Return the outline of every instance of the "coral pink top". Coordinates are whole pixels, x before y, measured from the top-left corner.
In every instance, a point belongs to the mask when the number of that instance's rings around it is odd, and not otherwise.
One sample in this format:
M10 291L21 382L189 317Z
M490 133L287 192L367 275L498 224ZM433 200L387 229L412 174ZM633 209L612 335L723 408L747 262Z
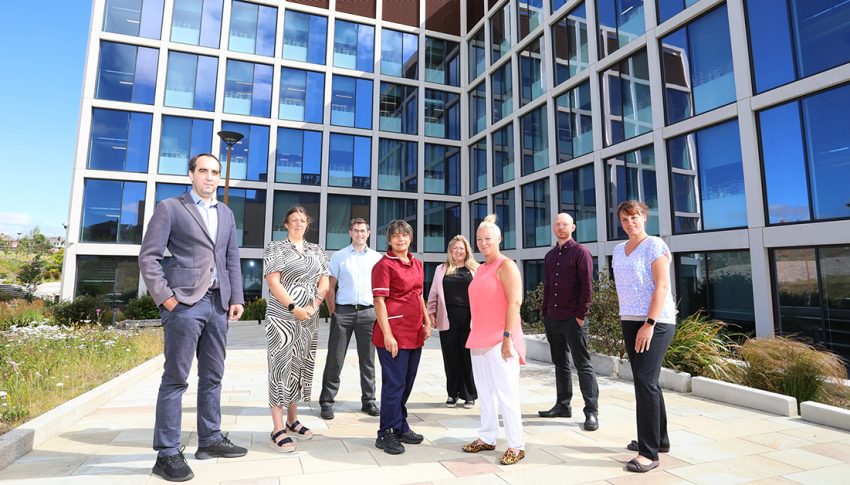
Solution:
M507 257L502 256L491 264L482 264L477 270L469 287L469 295L471 315L471 330L465 346L470 349L481 348L490 348L501 343L505 329L507 306L507 301L504 289L498 275L498 270ZM519 355L521 365L525 363L525 348L521 326L512 333L512 340Z

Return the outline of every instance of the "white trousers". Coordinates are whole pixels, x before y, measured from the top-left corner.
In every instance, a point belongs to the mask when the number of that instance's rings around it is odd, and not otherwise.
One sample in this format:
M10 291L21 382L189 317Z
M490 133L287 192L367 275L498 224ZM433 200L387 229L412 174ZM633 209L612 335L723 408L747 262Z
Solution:
M501 343L490 348L472 349L471 356L474 379L479 398L481 421L479 432L479 439L488 444L495 444L498 438L499 424L497 410L501 411L508 447L524 451L524 445L519 394L519 357L512 343L512 357L506 361L501 357Z

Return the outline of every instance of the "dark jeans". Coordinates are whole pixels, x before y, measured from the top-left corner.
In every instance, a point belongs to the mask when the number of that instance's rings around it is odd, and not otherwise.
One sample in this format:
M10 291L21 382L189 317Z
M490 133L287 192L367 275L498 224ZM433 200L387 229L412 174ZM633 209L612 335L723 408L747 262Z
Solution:
M468 307L449 305L447 309L447 314L450 324L450 329L440 332L440 342L446 378L447 396L464 400L474 400L478 398L473 376L470 351L464 346L469 336L471 315Z
M228 325L227 314L222 307L219 291L210 291L192 306L178 304L172 312L162 309L161 313L164 331L164 369L158 394L152 447L163 457L177 454L180 447L182 408L182 397L188 386L187 380L195 355L198 361L197 430L199 447L211 445L222 439L220 428L221 418L221 382L223 377Z
M377 352L382 369L382 389L380 407L380 426L377 437L382 437L386 430L392 429L402 434L410 430L407 420L408 414L406 404L412 390L421 357L422 349L399 349L395 359L386 349L378 348Z
M598 385L588 349L588 327L589 321L585 320L584 326L579 326L575 318L564 320L544 319L546 334L550 347L550 354L555 367L557 402L566 406L570 405L573 391L569 358L571 353L577 372L580 388L585 403L584 413L598 414Z
M359 363L361 395L362 404L375 403L375 366L374 362L375 348L371 342L375 319L375 313L374 308L356 310L352 305L337 305L336 310L331 318L328 345L328 353L322 379L322 388L319 400L321 404L333 404L339 389L341 372L352 334L355 336Z
M656 322L649 350L639 353L635 352L636 334L644 322L632 321L620 321L634 381L636 405L636 414L639 455L658 461L658 450L660 446L669 447L666 412L663 395L659 382L662 361L675 333L675 325Z

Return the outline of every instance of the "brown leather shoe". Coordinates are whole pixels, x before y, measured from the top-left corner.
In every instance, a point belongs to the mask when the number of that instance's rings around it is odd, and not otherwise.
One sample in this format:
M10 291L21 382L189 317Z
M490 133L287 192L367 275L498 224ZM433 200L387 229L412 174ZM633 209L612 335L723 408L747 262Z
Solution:
M508 449L502 456L500 459L500 463L503 465L512 465L523 459L525 456L524 450L518 450Z
M461 447L463 451L469 453L477 453L483 451L490 451L495 450L495 445L488 444L484 443L479 440L476 440L472 442Z

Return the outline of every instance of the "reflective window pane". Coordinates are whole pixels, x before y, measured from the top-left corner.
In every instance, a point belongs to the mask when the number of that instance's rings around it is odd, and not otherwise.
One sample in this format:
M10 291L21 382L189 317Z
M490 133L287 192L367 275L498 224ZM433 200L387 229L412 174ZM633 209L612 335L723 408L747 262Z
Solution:
M282 58L292 60L324 65L326 60L327 17L288 10L285 13Z
M469 68L469 79L470 81L474 80L486 71L486 48L484 28L481 28L471 36L468 42Z
M487 204L486 199L483 198L469 203L470 225L470 242L474 253L475 252L480 252L477 247L476 241L475 240L478 227L488 214Z
M393 220L397 219L406 221L414 231L409 250L416 253L416 242L418 238L417 229L417 200L413 199L378 198L377 226L372 228L372 232L375 236L376 242L376 246L378 250L382 250L388 247L386 235L386 226Z
M213 120L196 119L170 116L162 116L162 123L158 163L158 174L184 175L188 174L188 163L190 158L198 154L210 152L212 147L213 125Z
M597 227L594 165L590 164L558 174L559 202L559 212L570 214L577 226L572 238L581 243L597 241Z
M84 186L81 230L80 237L80 242L92 242L134 244L141 244L144 216L146 183L136 182L90 179L85 179Z
M545 52L542 36L536 40L529 43L519 54L520 78L521 93L520 100L521 107L525 105L542 95L545 90L543 57Z
M417 193L418 165L417 142L381 138L379 142L378 189L410 192Z
M512 79L511 62L508 61L491 75L492 105L492 121L495 123L508 116L513 110L513 98Z
M367 137L347 135L332 133L330 137L328 186L361 188L366 189L370 188L371 158L371 138Z
M460 98L458 94L430 89L425 89L425 112L424 116L425 126L425 135L431 137L443 138L456 140L460 140Z
M514 147L513 124L508 125L492 134L493 152L493 182L494 186L513 180L515 178L514 157Z
M599 55L601 59L644 34L645 26L643 0L597 0L597 21L599 25Z
M518 30L520 40L524 38L531 32L541 25L543 14L543 7L542 9L543 0L517 0Z
M266 190L245 189L230 187L228 195L229 200L227 205L233 211L235 222L237 243L239 247L248 248L264 248L264 235ZM219 186L216 197L220 200L224 200L224 188Z
M219 48L220 38L223 0L174 0L170 39L173 42L216 48Z
M557 112L556 116L558 151L558 164L593 151L592 124L592 111L590 97L590 86L589 81L585 81L573 89L556 98Z
M368 72L373 72L374 40L374 26L359 24L342 20L336 20L335 25L334 54L333 65L337 67L352 69Z
M445 253L452 238L461 233L460 223L461 225L460 203L453 202L424 201L424 214L423 243L425 252Z
M281 71L280 90L279 117L281 119L314 123L322 123L324 106L324 93L325 73L283 67Z
M418 101L418 87L385 82L381 82L380 89L380 99L379 130L384 131L408 134L417 134L418 130L417 123Z
M151 137L152 115L147 113L140 113L94 108L92 112L91 130L87 168L98 170L104 170L134 172L147 172Z
M76 273L75 296L90 296L107 300L121 306L125 305L129 300L138 296L139 274L138 257L133 257L81 255L76 258Z
M460 149L457 147L425 143L425 182L424 189L425 193L453 195L460 195Z
M246 303L262 297L262 288L264 279L263 274L263 259L240 259L243 288L243 293Z
M502 234L502 240L501 249L516 249L516 227L515 204L515 197L513 188L493 195L493 205L494 213L497 217L496 224L500 227Z
M484 130L487 124L486 109L487 102L486 99L486 87L483 81L469 91L469 123L470 135L474 135Z
M807 183L800 183L807 180L805 165L805 152L803 144L799 102L792 102L763 111L758 114L765 189L769 223L776 224L810 220L810 210Z
M332 82L331 117L331 124L341 126L371 129L372 125L372 80L360 79L344 76L334 75Z
M679 301L678 307L680 320L699 312L709 319L717 319L733 325L730 331L754 335L755 331L754 304L750 258L749 251L736 251L680 253L675 255L676 275L676 291Z
M272 240L279 241L285 240L288 236L288 232L284 224L285 217L290 208L297 206L303 207L312 220L303 236L307 241L319 244L320 210L320 194L312 192L299 192L286 190L288 191L274 191L272 230Z
M160 39L163 10L163 0L106 0L103 27L103 31L155 39Z
M233 131L244 135L243 139L233 145L230 164L230 175L231 179L266 181L268 167L267 163L269 150L269 127L228 122L222 122L221 129L227 131ZM222 174L226 173L227 167L227 145L221 140L219 146L219 158L222 163Z
M306 185L320 185L321 177L322 133L317 131L303 130L287 128L278 128L275 182Z
M549 213L550 200L549 183L548 177L522 186L523 248L549 246L552 242L552 231Z
M657 187L653 146L647 146L605 160L606 178L606 183L608 187L608 236L610 240L628 238L620 224L616 210L619 204L627 200L638 200L644 202L650 209L645 231L651 235L659 235Z
M546 117L546 104L522 117L521 122L522 137L521 140L522 162L522 174L526 175L543 169L549 167L548 144L548 129Z
M272 66L232 60L228 60L225 84L224 112L228 113L264 117L269 117L271 109L272 73Z
M231 7L231 18L228 49L232 51L268 56L274 56L274 49L276 30L277 8L234 0Z
M453 86L460 86L460 75L459 71L460 61L460 47L458 43L441 39L426 37L425 48L425 81Z
M409 79L418 79L418 36L414 34L401 32L388 29L382 29L381 62L381 74L406 78Z
M491 52L490 61L492 65L503 56L509 52L511 46L510 25L510 4L506 4L490 17L490 34Z
M553 56L555 69L554 78L554 85L558 85L580 72L584 71L589 65L588 40L588 28L585 4L581 3L571 11L558 20L552 27Z
M540 284L544 282L545 272L545 264L543 260L526 260L522 262L523 272L522 278L524 291L527 292L534 291L538 286Z
M344 248L352 242L349 233L350 220L354 218L361 218L370 222L370 198L366 196L355 196L335 194L327 194L327 226L325 244L326 250L336 250ZM374 247L381 253L386 247L385 238L375 241ZM374 224L370 224L373 232L373 238L377 232Z
M155 49L124 44L102 41L100 47L100 55L95 98L102 99L149 104L153 104L154 100L158 57L159 51Z
M605 128L605 145L609 146L652 130L652 119L647 55L645 51L640 51L633 56L616 64L602 73L601 80L602 84L601 88L603 100L603 124Z
M469 163L470 171L469 175L470 181L470 193L474 193L488 189L487 164L487 140L485 136L469 147Z
M659 24L671 18L675 15L694 4L699 0L657 0L657 8Z
M169 51L164 104L167 106L208 111L214 111L218 62L218 58L171 51Z

